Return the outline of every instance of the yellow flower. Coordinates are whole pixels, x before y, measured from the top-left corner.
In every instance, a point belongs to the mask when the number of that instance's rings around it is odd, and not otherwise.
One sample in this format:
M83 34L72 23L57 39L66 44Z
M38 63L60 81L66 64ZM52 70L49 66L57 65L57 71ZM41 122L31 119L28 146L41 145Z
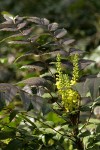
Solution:
M71 80L70 83L70 85L72 85L76 84L76 81L75 80Z
M62 88L60 86L60 82L58 81L57 80L56 85L58 89Z
M57 72L56 84L58 91L58 92L61 96L62 98L62 102L67 112L70 112L75 110L78 109L79 106L80 96L78 92L72 89L72 85L76 84L79 77L78 59L78 55L75 54L73 57L72 61L73 65L73 75L71 80L69 80L69 76L67 74L63 74L62 72L61 63L61 59L59 53L57 56L57 64L56 62Z

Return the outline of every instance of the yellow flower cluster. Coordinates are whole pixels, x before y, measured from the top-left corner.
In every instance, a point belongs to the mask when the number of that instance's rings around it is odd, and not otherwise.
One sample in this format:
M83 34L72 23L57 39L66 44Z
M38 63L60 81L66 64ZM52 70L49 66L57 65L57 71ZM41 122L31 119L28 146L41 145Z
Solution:
M72 85L74 85L77 81L79 77L78 59L78 55L76 54L72 56L73 70L73 75L71 80L70 80L68 75L67 74L63 74L62 72L61 63L61 58L59 54L57 56L57 61L56 65L57 71L56 84L58 91L58 92L61 96L62 98L62 102L67 112L71 112L77 110L79 106L80 96L78 92L72 89Z

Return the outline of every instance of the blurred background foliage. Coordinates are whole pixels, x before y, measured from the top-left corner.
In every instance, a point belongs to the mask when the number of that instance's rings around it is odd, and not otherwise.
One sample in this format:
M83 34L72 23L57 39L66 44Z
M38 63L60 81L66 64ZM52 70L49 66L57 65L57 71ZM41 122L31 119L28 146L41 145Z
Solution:
M81 0L45 0L47 1L41 0L11 0L0 0L0 12L6 11L14 15L15 17L16 15L23 16L31 16L44 17L48 19L52 22L58 22L60 25L68 30L68 36L73 38L76 40L74 48L75 47L79 49L85 50L85 52L84 57L90 59L94 60L96 61L95 65L90 66L93 69L88 68L87 72L95 74L99 72L100 68L100 33L99 35L100 29L100 1L98 0L91 0L87 1ZM5 43L5 42L0 42L0 82L13 82L16 80L22 80L20 79L26 75L21 71L16 72L17 68L17 67L13 62L17 56L21 54L21 48L23 48L23 47L13 46L6 44ZM1 33L0 34L0 40L2 41L2 37L3 39L5 34L6 37L6 33ZM0 18L1 22L3 18L1 14L0 13ZM24 50L28 51L28 47L24 47L24 49Z

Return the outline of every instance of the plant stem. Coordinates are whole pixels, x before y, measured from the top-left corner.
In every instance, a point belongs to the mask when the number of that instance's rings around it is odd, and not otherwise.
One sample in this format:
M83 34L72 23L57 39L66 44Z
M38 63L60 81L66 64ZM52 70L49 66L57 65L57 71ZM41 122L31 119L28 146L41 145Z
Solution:
M79 121L80 112L78 111L77 113L73 114L70 115L71 126L73 127L73 134L75 141L75 147L79 150L84 150L84 146L82 140L78 137L79 131L78 127Z
M76 141L75 143L78 150L84 150L84 146L83 143L81 139L77 137L75 137Z

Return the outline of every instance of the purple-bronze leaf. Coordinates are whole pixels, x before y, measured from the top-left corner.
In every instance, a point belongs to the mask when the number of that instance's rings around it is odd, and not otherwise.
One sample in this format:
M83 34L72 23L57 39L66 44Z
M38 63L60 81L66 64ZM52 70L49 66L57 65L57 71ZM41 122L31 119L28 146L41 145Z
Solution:
M54 36L57 38L61 38L67 34L67 30L63 28L64 29L59 29L54 32Z
M58 23L55 22L48 25L48 30L53 31L55 31L58 27Z

